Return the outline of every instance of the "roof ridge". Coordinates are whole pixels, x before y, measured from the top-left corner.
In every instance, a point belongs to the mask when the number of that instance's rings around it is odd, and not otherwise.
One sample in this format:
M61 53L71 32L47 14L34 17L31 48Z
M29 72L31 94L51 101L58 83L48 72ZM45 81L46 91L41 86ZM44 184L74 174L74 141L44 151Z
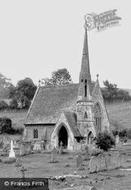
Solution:
M60 85L56 85L50 86L52 85L48 86L40 86L40 88L46 89L57 88L68 87L69 86L78 85L80 83L70 83L72 84Z

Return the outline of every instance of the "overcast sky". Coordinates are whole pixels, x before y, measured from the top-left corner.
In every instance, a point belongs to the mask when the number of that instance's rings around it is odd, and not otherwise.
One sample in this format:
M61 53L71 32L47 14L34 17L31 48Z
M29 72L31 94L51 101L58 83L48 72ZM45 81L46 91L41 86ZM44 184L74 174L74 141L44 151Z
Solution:
M1 0L0 3L0 72L11 79L15 83L19 80L28 77L32 78L36 84L40 78L50 77L52 71L62 68L67 68L71 74L74 82L78 82L79 74L81 63L82 52L84 33L84 14L93 12L97 14L113 9L117 9L117 15L122 17L121 24L118 26L113 27L101 32L97 32L96 30L89 32L89 43L90 63L92 78L94 81L96 78L96 74L99 73L100 77L99 77L101 84L103 80L108 79L110 82L115 83L122 88L131 88L131 71L130 67L131 61L131 18L130 1L128 0L84 0L34 0Z

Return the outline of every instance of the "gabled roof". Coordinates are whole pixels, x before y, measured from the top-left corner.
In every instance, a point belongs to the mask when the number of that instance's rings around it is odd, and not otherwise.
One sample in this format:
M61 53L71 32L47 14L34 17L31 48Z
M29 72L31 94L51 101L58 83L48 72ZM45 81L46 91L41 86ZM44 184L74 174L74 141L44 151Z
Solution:
M48 87L39 87L35 95L29 110L27 116L25 123L25 125L32 124L55 124L57 121L60 115L63 111L70 110L74 110L76 107L77 98L78 94L78 90L79 84L71 84L69 85L64 86ZM92 90L94 86L94 83L92 83Z
M64 114L71 129L75 137L80 137L81 135L79 129L77 127L77 117L75 112L68 111L64 111Z
M39 88L36 94L29 111L27 115L26 122L25 124L54 124L56 123L58 118L60 115L64 110L73 106L75 106L77 97L78 85L76 84L73 84L65 86L47 87L39 87Z

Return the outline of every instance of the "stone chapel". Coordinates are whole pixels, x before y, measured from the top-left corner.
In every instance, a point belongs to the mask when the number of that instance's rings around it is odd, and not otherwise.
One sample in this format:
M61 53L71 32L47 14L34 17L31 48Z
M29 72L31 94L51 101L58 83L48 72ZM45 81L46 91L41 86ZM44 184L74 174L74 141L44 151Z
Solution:
M96 137L99 132L110 131L110 125L108 116L102 95L97 74L96 82L93 82L91 78L89 58L88 43L88 33L86 27L85 29L83 49L82 55L81 68L79 76L79 84L71 84L60 86L54 86L50 87L40 86L38 87L31 105L28 111L25 123L26 137L28 141L32 141L36 142L45 141L48 148L59 147L61 143L65 149L69 150L73 150L78 149L81 139L87 144L92 143L92 140Z

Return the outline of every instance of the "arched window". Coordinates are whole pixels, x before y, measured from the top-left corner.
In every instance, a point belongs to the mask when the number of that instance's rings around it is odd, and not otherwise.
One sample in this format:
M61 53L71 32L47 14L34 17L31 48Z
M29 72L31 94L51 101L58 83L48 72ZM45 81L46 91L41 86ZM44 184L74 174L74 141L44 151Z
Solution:
M85 84L85 97L87 97L87 84Z
M87 119L88 117L87 112L85 112L84 117L84 119Z
M85 79L85 97L87 97L87 79Z
M33 134L34 138L38 138L38 129L34 129L33 132Z
M94 107L94 113L95 121L96 129L99 133L101 130L101 117L102 117L101 113L101 109L99 103L96 103Z

